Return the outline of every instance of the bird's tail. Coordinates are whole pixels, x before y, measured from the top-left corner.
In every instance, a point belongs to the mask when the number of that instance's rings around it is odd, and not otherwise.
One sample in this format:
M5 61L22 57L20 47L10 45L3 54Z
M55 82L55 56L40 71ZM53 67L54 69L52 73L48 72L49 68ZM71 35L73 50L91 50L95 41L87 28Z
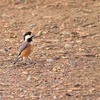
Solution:
M14 64L19 60L20 56L19 55L13 63Z

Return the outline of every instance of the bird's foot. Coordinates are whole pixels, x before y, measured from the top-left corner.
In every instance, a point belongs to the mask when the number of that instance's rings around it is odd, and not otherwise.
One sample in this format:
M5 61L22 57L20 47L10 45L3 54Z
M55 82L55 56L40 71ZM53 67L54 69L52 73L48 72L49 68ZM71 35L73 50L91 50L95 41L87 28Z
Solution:
M33 61L31 60L28 62L31 64L33 64Z

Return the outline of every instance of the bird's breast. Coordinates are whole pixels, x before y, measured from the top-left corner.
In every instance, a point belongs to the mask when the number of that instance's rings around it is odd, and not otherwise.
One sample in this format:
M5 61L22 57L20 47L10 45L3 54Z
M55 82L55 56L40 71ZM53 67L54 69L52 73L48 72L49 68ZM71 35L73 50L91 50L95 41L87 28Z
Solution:
M24 57L25 56L29 56L30 55L32 51L32 47L34 47L32 45L28 43L27 47L21 52L21 56Z

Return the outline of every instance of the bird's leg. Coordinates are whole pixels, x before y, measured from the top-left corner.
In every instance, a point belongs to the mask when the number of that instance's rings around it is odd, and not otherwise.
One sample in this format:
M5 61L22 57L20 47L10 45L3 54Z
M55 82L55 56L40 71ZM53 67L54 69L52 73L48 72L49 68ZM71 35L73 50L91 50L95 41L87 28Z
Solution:
M29 61L30 65L31 64L34 62L27 57Z
M23 57L23 61L25 64L26 60L26 59L27 58Z

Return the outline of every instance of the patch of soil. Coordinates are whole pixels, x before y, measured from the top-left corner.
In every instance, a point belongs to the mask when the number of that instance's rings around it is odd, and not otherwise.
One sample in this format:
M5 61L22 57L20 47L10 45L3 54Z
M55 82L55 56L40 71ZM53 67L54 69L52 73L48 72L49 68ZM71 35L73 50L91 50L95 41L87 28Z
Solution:
M100 28L100 4L99 0L41 0L1 0L0 7L0 48L0 100L100 100L100 83L99 79L100 75L100 62L99 64L100 56L99 52L100 48L100 34L99 36ZM28 31L32 31L35 35L34 40L33 38L34 44L34 48L32 53L30 57L34 62L34 64L24 64L21 59L14 65L12 64L17 56L19 48L23 41L23 34Z

